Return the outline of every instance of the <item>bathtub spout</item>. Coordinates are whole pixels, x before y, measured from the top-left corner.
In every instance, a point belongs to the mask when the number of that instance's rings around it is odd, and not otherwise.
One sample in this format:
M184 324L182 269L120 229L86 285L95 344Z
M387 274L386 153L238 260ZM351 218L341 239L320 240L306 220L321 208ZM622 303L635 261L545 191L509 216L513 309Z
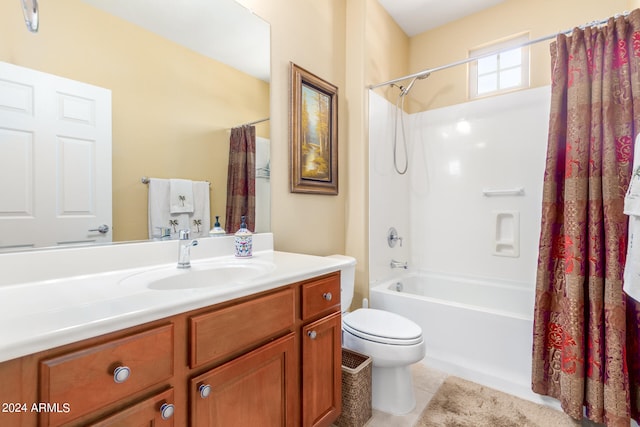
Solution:
M408 269L408 263L406 262L397 261L392 259L390 265L391 268L399 268Z

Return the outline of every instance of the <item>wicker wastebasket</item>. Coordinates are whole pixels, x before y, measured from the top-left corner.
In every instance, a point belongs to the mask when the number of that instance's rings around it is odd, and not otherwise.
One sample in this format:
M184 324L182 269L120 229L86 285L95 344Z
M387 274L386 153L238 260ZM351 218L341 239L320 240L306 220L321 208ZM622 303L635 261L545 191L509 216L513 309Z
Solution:
M372 390L371 386L372 378L372 361L371 357L343 348L342 351L342 410L341 414L334 424L339 427L361 427L371 418L372 412Z

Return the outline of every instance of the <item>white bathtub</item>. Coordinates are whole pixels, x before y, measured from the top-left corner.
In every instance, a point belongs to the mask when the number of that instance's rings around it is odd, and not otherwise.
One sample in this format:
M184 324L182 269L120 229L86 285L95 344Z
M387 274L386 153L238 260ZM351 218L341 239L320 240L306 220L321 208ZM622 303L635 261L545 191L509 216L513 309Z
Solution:
M426 356L424 363L433 368L538 402L548 403L530 390L532 334L534 298L534 284L493 280L487 280L432 273L421 273L408 275L372 286L370 293L371 306L403 315L421 326L426 344Z

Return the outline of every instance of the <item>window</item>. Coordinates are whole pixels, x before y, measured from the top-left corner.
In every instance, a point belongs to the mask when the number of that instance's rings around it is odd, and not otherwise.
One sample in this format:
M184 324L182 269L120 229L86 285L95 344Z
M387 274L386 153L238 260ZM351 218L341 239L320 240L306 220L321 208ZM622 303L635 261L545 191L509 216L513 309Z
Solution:
M471 99L529 87L529 52L528 47L516 47L508 50L509 46L517 46L528 41L528 35L523 35L506 41L470 51L468 57L476 57L492 52L499 52L479 59L469 63L469 93Z

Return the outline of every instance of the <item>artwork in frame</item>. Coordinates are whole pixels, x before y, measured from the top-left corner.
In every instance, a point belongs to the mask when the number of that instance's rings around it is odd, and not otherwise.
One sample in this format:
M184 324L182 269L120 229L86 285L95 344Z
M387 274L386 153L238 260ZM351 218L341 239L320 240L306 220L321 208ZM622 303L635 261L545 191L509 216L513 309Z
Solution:
M291 62L290 123L290 192L334 195L338 195L338 141L337 104L338 88Z

